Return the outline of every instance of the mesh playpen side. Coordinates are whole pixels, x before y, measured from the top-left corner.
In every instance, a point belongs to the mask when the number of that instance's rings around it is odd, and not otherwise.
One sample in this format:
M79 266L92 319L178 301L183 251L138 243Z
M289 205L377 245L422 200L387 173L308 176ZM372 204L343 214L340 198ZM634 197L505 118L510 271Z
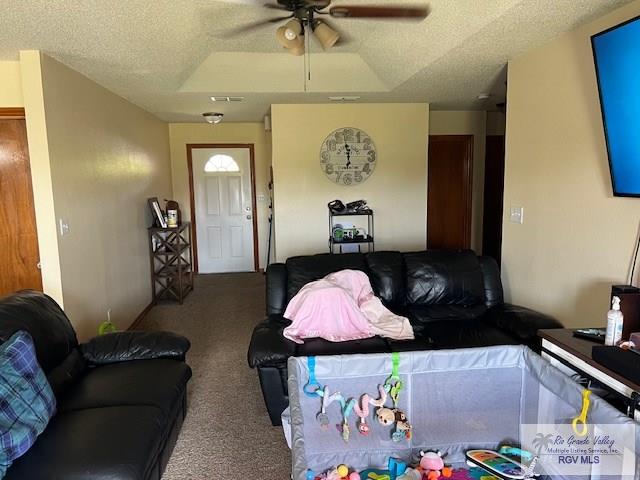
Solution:
M582 409L584 388L524 346L501 346L482 348L400 353L399 373L403 386L397 405L412 425L411 438L394 441L391 436L392 428L376 421L373 406L367 420L369 435L360 435L356 426L357 417L352 414L348 419L351 433L348 443L344 441L339 430L343 419L340 403L336 401L326 409L331 423L327 429L320 428L316 417L321 408L321 397L305 394L303 389L309 380L309 361L307 357L290 358L288 365L293 480L306 480L309 469L316 474L340 464L346 464L355 469L384 468L390 456L414 462L421 450L439 450L447 454L446 462L455 466L464 465L466 451L470 449L496 449L502 444L520 445L535 452L542 445L533 445L529 436L531 429L538 425L564 425L570 428L571 421ZM378 385L383 384L393 370L391 354L368 354L361 355L323 356L315 358L315 375L319 383L356 401L366 392L371 398L378 398ZM600 434L626 439L626 454L615 461L627 463L627 472L632 469L632 476L607 475L598 464L589 466L589 474L566 478L640 478L640 470L636 464L638 431L637 424L604 401L592 395L588 420ZM562 478L563 466L556 472L552 463L541 468L553 478ZM547 437L544 447L549 448L550 441ZM613 460L608 458L608 469Z

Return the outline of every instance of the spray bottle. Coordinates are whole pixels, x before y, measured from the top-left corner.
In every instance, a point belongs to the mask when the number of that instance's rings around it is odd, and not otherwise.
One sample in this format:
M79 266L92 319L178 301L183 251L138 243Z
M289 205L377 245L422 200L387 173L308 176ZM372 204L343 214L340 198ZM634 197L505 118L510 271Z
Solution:
M620 297L614 296L612 300L612 307L607 314L607 326L605 340L605 345L616 345L621 340L623 327L623 315L620 309Z

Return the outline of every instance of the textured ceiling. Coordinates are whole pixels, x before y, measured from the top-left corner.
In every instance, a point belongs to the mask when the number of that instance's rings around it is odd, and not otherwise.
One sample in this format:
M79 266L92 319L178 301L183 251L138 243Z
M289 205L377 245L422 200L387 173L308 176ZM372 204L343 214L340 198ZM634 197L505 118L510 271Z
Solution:
M311 38L310 78L305 81L304 58L284 54L274 38L276 23L239 36L228 34L240 25L279 15L278 11L265 9L257 0L3 0L0 18L0 60L18 59L18 50L39 49L167 121L201 121L201 111L222 111L227 121L259 121L273 103L325 103L329 95L361 95L361 102L429 102L432 109L493 109L504 97L505 64L509 59L560 34L623 5L631 0L430 0L432 13L424 22L410 23L346 19L334 19L332 24L347 35L349 40L325 53ZM334 0L332 4L409 4L410 0ZM212 104L210 95L237 95L246 97L243 103ZM490 100L476 100L478 93L492 92Z

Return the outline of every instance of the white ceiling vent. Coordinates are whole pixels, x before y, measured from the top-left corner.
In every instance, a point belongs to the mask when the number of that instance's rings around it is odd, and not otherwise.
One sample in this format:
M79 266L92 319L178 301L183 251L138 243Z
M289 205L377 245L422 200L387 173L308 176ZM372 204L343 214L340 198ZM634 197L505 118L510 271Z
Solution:
M328 97L330 101L335 102L354 102L360 99L362 97L358 96L332 96Z
M211 97L210 97L212 101L217 102L242 102L245 98L241 96L213 96Z

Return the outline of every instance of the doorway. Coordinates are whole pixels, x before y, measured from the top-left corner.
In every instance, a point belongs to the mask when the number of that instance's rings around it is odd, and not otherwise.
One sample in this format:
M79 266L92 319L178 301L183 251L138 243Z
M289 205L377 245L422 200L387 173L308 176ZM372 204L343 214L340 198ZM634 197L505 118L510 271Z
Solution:
M427 249L469 249L471 240L473 148L473 135L429 135L428 158L427 232Z
M194 258L195 271L199 273L217 273L258 271L258 255L255 187L255 165L253 144L199 144L187 146L191 201L191 218L193 230Z
M503 208L504 184L505 158L505 135L487 135L486 140L484 191L483 236L483 254L494 258L500 266L501 263L502 226Z
M0 246L0 263L2 270L0 277L0 296L24 289L32 289L42 291L42 280L39 268L39 254L30 166L24 109L20 108L0 109L0 219Z

